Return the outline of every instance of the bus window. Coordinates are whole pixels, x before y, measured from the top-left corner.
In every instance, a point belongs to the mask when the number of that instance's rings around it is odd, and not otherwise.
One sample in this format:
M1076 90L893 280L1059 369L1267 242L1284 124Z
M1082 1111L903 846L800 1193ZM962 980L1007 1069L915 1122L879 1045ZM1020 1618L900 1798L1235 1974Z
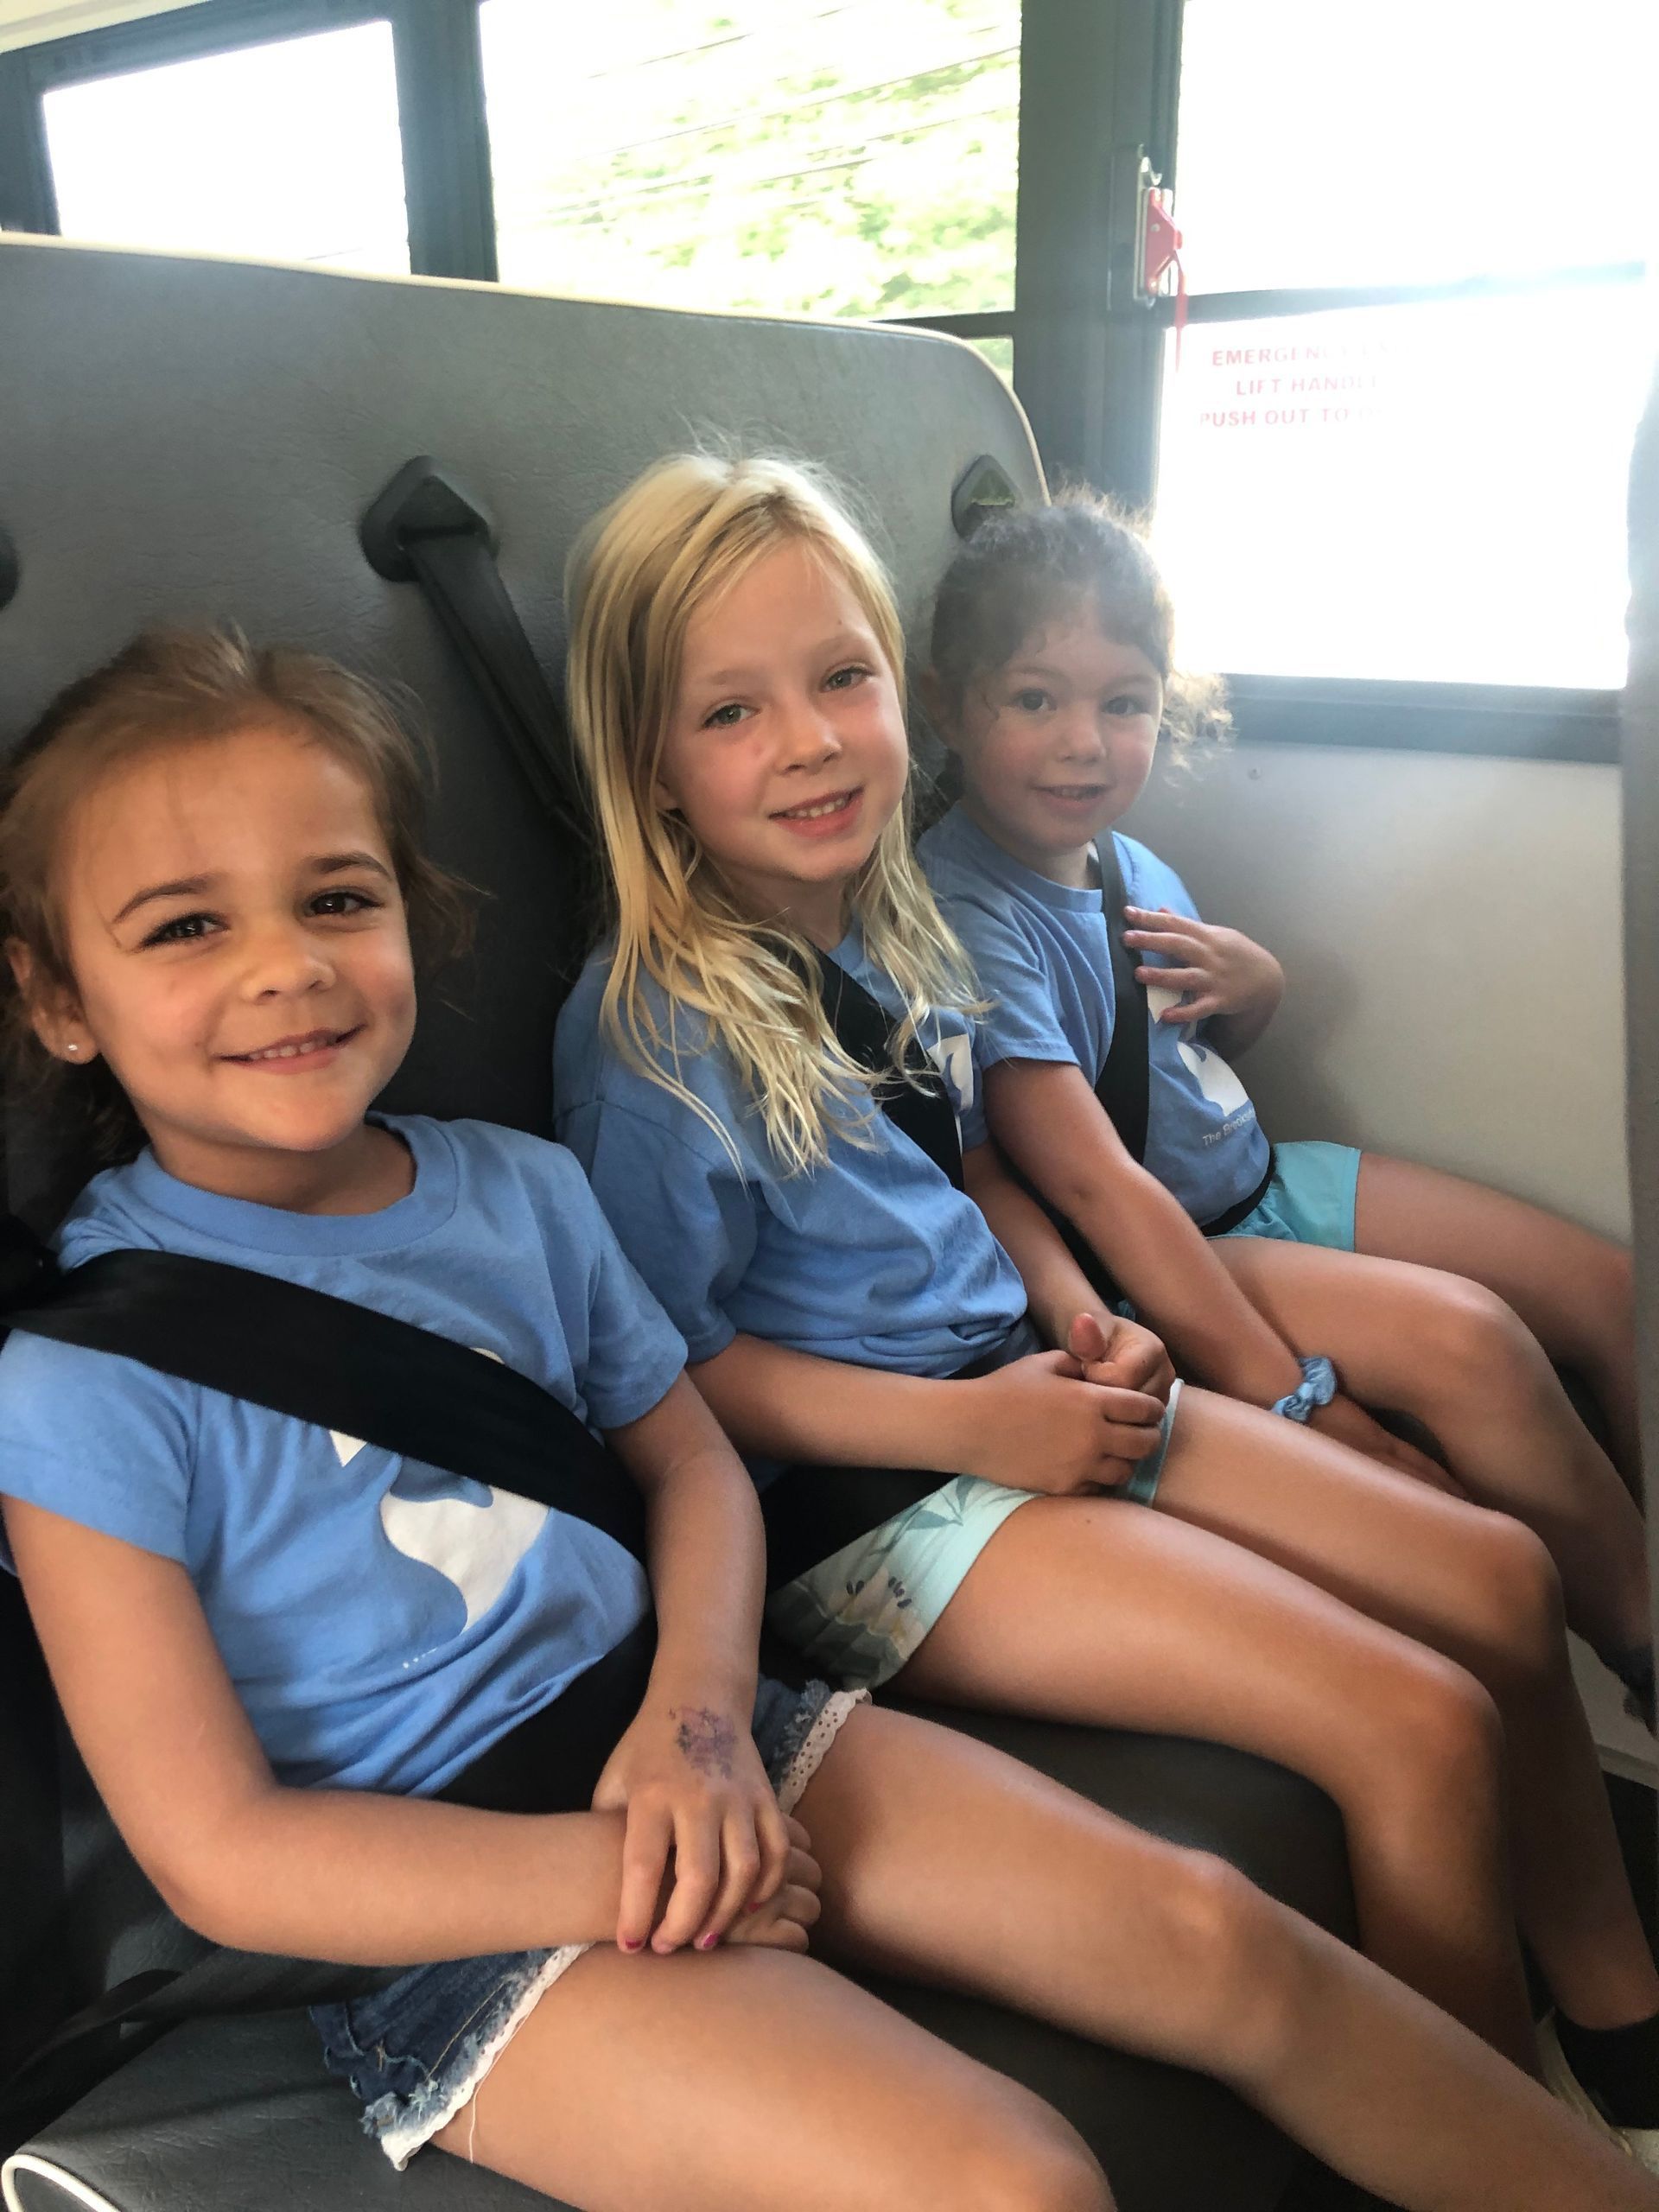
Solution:
M63 233L118 245L170 248L310 262L382 273L407 273L410 264L391 26L374 22L71 84L47 92L42 104L48 158Z
M543 0L484 0L480 17L502 280L539 289L697 308L879 317L1010 315L1013 306L1020 17L1019 0L857 0L828 10L806 0L624 0L596 10L545 6Z
M1165 356L1156 531L1193 662L1246 673L1612 689L1623 679L1624 480L1654 346L1652 302L1643 279L1654 255L1656 185L1648 98L1659 54L1659 22L1648 0L1589 0L1553 29L1496 0L1394 0L1336 10L1311 0L1186 0L1176 175L1194 322Z

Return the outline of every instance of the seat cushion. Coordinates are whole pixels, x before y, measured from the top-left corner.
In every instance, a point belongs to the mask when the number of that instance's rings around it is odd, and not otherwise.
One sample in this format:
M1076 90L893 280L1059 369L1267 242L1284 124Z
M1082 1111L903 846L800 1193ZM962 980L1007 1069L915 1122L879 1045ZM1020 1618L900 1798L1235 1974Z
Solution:
M435 2152L419 2156L401 2177L357 2128L350 2095L323 2075L314 2032L301 2015L193 2023L168 2035L35 2137L9 2178L18 2212L339 2212L384 2204L412 2212L429 2203L466 2212L547 2200ZM1065 2032L958 1996L881 1980L869 1986L930 2030L1040 2093L1070 2118L1103 2159L1123 2212L1272 2212L1298 2160L1292 2145L1220 2086L1183 2071L1103 2050ZM1317 1789L1263 1762L1209 1745L914 1707L1012 1752L1138 1825L1189 1846L1219 1851L1273 1893L1344 1936L1351 1931L1351 1910L1338 1815Z

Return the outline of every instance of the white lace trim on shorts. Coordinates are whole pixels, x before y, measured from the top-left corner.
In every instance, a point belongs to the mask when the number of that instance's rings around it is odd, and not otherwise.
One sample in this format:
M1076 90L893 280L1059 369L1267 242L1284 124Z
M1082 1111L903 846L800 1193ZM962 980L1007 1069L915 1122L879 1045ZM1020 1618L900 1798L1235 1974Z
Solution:
M584 1943L563 1947L549 1955L467 2073L435 2110L426 2109L382 2133L379 2145L398 2171L474 2098L500 2056L544 1994L594 1944ZM817 1771L843 1724L856 1707L869 1700L868 1691L833 1691L817 1714L776 1793L783 1811L791 1813Z
M423 2105L419 2113L385 2130L378 2137L380 2146L398 2171L475 2096L504 2051L543 1994L594 1944L585 1943L562 1947L549 1955L488 2043L481 2049L473 2067L434 2109Z

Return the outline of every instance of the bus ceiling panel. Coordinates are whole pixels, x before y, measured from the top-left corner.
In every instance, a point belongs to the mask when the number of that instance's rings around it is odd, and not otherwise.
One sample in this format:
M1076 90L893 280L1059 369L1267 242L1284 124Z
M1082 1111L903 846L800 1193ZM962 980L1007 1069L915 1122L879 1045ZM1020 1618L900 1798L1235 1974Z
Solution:
M255 636L289 638L411 687L435 732L444 770L436 830L442 856L493 892L470 1021L432 1006L410 1079L429 1109L537 1124L548 1106L547 1037L571 933L567 872L549 867L545 839L452 651L415 590L377 576L359 544L359 519L410 454L439 454L499 532L501 572L546 671L559 668L563 566L576 532L639 468L663 453L710 437L810 456L846 481L890 556L907 615L918 616L953 547L950 491L969 463L989 454L1026 497L1042 482L1026 423L1004 382L964 344L919 332L696 315L550 298L492 287L423 283L0 238L0 420L8 423L3 512L22 572L0 650L0 733L12 743L59 686L118 647L142 622L235 620Z
M192 4L170 7L23 48L15 55L39 91L137 70L195 60L249 46L356 25L391 15L392 0L192 0Z

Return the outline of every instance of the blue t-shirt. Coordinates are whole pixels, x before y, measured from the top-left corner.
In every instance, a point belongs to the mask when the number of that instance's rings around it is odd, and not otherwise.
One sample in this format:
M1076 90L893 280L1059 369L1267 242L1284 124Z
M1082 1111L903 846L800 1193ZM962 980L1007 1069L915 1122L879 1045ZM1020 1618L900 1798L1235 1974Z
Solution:
M282 1781L429 1795L614 1646L649 1605L645 1573L626 1550L583 1520L115 1357L19 1333L0 1351L0 1490L186 1567L244 1707ZM205 1256L317 1287L482 1350L533 1378L597 1430L626 1426L657 1404L683 1368L684 1346L621 1255L574 1159L552 1143L479 1122L385 1117L414 1157L414 1189L389 1208L359 1217L302 1215L216 1195L174 1179L150 1154L95 1178L78 1200L58 1239L66 1267L123 1246Z
M1074 1062L1093 1086L1104 1064L1112 1033L1116 994L1101 891L1065 887L1014 859L982 830L959 804L919 842L919 855L938 899L972 958L991 1009L981 1020L976 1049L984 1067L1006 1059ZM1214 1219L1256 1190L1267 1171L1269 1148L1246 1090L1228 1064L1201 1039L1198 1025L1163 1025L1156 1017L1179 995L1154 985L1148 988L1150 1085L1146 1166L1200 1224ZM1200 918L1189 893L1175 873L1138 842L1114 834L1128 903ZM1166 965L1164 957L1152 952L1137 964Z
M558 1134L582 1161L624 1249L682 1332L692 1362L714 1357L741 1332L830 1359L922 1375L945 1376L1003 1341L1026 1309L1021 1280L976 1208L887 1116L873 1107L858 1141L831 1130L827 1163L807 1173L787 1174L772 1156L748 1087L725 1052L705 1049L702 1017L655 1001L659 1024L677 1023L682 1077L733 1137L737 1160L697 1114L613 1052L600 1031L607 954L586 968L559 1017L554 1065ZM972 1069L971 1024L959 1013L939 1010L921 1038L950 1090L965 1149L985 1141ZM901 1008L897 992L851 934L833 957L896 1017Z

